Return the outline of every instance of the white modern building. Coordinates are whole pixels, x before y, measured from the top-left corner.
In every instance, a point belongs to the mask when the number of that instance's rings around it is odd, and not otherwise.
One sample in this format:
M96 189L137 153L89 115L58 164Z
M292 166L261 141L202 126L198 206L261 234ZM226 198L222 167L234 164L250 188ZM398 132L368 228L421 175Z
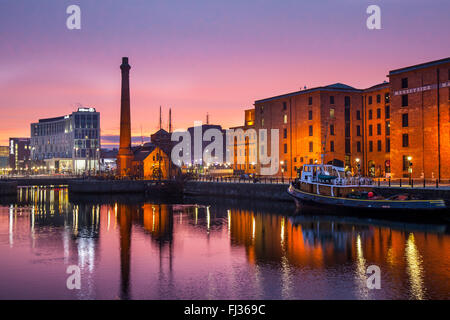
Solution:
M67 173L74 173L78 174L86 172L94 172L99 170L100 150L100 114L93 108L78 108L78 110L69 115L54 118L40 119L39 122L31 124L31 160L34 162L44 162L47 170L52 172Z

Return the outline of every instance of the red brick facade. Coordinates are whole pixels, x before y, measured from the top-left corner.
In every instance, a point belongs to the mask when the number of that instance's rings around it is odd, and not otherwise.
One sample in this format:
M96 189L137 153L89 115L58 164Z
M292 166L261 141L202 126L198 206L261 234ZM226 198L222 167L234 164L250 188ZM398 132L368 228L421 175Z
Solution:
M296 169L307 163L318 163L338 160L355 173L359 170L365 175L399 178L411 176L418 178L433 178L450 179L450 108L449 104L450 58L391 71L389 75L390 81L362 90L339 84L309 89L256 101L254 112L254 129L263 129L279 129L279 160L282 164L277 175L296 176ZM258 163L255 171L259 172L260 168Z

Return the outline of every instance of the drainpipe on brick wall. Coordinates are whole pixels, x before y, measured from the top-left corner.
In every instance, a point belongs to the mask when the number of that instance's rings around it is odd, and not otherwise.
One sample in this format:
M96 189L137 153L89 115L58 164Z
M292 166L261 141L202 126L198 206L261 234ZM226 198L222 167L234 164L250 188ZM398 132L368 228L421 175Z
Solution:
M293 120L292 115L292 98L289 98L290 106L290 111L289 109L290 116L289 114L290 132L290 175L292 178L292 173L293 163L292 159L293 153L292 134L292 124Z
M363 155L361 163L363 167L362 166L362 171L364 176L367 176L366 167L367 167L366 150L367 141L366 136L366 112L365 108L366 98L365 94L363 94L362 99L362 130L363 144L362 149L363 147L362 153Z
M422 166L423 178L425 179L425 139L424 134L425 136L424 125L424 101L423 103L424 95L424 91L421 92L422 98L422 102L421 100L422 106L422 147ZM423 88L423 73L421 76L421 85Z
M438 122L438 180L441 181L441 157L440 134L440 90L439 86L440 82L440 71L438 67L437 72L437 108L438 118L437 116Z

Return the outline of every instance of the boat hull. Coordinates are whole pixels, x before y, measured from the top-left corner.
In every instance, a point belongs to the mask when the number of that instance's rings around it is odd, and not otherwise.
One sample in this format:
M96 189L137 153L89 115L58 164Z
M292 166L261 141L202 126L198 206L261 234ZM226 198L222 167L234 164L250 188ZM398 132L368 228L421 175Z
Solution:
M324 205L347 208L384 210L409 210L426 211L445 210L446 206L444 200L407 200L403 201L399 200L377 200L355 199L330 196L310 193L297 189L292 185L290 185L287 192L290 195L297 201L303 202L307 202Z

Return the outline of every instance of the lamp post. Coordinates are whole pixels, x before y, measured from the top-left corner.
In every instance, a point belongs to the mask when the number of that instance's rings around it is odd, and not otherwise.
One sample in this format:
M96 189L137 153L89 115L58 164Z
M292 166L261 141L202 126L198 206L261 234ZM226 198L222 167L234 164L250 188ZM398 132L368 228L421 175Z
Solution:
M413 164L412 161L412 157L410 156L407 157L408 163L408 167L409 179L409 183L411 186L412 182L412 168Z

